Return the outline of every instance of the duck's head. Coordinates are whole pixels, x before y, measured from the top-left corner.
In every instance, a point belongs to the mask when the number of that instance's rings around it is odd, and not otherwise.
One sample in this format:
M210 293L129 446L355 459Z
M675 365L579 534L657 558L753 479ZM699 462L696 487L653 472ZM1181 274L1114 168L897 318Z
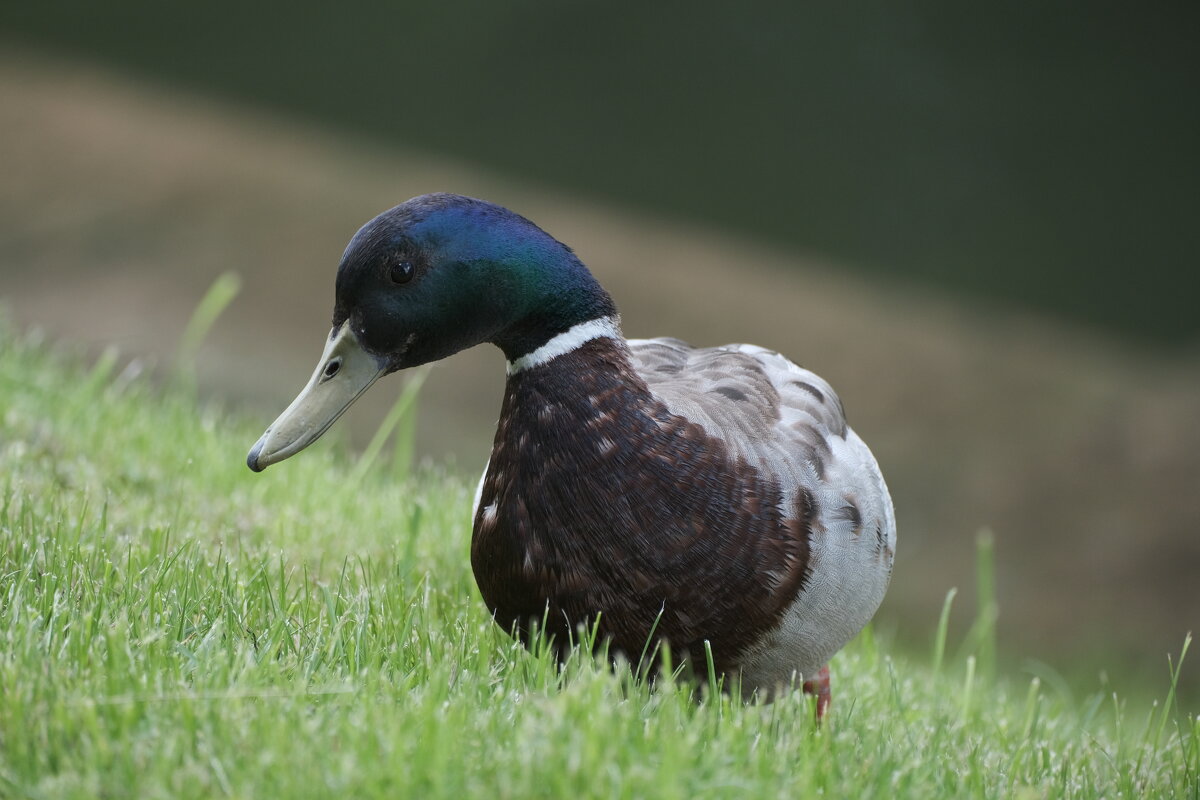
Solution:
M246 462L255 472L292 455L315 441L359 396L384 374L440 359L484 341L498 345L511 363L576 324L616 314L612 301L570 249L521 216L487 202L450 194L433 194L415 198L372 219L353 236L338 266L332 329L317 367L308 384L252 448Z

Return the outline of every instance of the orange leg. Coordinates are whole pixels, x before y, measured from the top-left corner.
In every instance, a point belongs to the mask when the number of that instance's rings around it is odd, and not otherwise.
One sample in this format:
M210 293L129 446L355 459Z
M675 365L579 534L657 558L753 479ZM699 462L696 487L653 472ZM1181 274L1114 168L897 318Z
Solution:
M816 722L821 723L824 718L831 701L830 675L828 665L821 667L814 680L807 680L803 682L802 689L805 694L810 694L816 696Z

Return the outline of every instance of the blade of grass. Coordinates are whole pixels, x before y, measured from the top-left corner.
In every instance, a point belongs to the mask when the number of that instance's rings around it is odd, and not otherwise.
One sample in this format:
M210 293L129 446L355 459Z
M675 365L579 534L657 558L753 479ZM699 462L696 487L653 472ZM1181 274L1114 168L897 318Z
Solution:
M430 370L430 366L423 366L412 371L397 399L358 460L351 474L351 480L356 484L369 472L378 458L384 444L391 433L413 408L421 388Z
M183 332L176 354L176 375L188 388L194 388L196 379L195 370L196 357L201 346L218 318L240 292L242 281L240 276L233 272L226 272L218 276L196 307Z
M999 613L995 590L994 563L994 539L990 530L984 529L976 537L976 617L964 640L960 650L962 656L970 654L976 656L977 668L981 677L989 681L995 676L996 644L996 625Z
M932 659L932 671L935 676L940 674L943 662L948 631L949 618L954 600L957 593L957 588L952 588L946 593L936 629Z

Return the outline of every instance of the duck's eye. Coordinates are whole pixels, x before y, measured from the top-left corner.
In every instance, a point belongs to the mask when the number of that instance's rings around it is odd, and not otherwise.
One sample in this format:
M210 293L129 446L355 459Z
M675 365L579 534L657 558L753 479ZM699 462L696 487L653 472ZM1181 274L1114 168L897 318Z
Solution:
M414 267L411 261L405 260L401 260L393 264L390 269L390 278L394 283L401 284L409 282L413 277L415 273Z

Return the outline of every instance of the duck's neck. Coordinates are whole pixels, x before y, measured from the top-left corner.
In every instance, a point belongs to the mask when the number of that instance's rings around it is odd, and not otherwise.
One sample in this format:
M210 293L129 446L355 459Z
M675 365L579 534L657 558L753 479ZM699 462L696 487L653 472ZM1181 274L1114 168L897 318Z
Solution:
M510 364L516 364L564 337L567 344L576 339L582 344L577 331L589 331L601 336L600 326L603 321L610 320L612 331L616 330L617 310L610 295L570 250L551 239L553 256L530 254L523 260L517 259L490 273L489 282L479 288L491 296L490 306L505 321L488 340L500 347Z
M586 343L596 339L611 339L623 349L624 342L619 325L619 319L614 315L578 322L565 331L554 335L536 348L508 361L507 366L507 373L511 376L526 370L541 366L577 350Z

